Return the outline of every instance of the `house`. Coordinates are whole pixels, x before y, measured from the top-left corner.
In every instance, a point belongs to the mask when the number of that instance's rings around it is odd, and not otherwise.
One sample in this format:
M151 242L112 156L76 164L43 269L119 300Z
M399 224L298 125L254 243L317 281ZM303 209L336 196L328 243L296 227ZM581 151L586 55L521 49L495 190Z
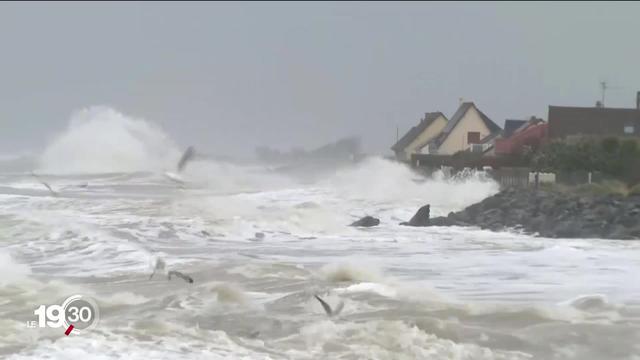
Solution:
M427 144L424 153L443 155L451 155L469 149L475 144L477 145L495 137L501 132L501 128L475 106L474 102L463 102L456 112L443 129L441 133Z
M440 112L431 112L426 114L419 124L413 127L401 138L392 147L397 159L403 161L409 161L412 154L417 153L430 141L441 132L447 123L447 118Z
M522 122L520 126L514 130L510 131L512 133L506 133L507 124L505 121L505 132L501 138L495 140L495 155L508 155L518 153L526 146L530 146L535 147L540 145L547 138L548 124L541 119L533 117L529 120L523 120L517 122L513 121L510 126Z
M504 125L503 131L501 137L504 138L508 138L515 132L524 125L527 124L528 120L527 120L506 119Z
M594 107L581 107L549 106L548 120L549 122L549 137L552 139L563 139L568 137L583 136L635 136L640 137L640 91L636 96L636 108L608 108L600 106Z
M471 144L467 151L475 153L480 153L484 156L495 156L495 142L502 136L502 132L496 132L487 136L483 139L477 144Z

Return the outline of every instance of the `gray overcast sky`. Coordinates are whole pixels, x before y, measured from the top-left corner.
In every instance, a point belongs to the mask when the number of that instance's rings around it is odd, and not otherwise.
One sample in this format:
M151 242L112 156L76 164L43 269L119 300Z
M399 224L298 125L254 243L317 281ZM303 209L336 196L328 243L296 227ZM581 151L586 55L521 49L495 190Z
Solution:
M72 111L92 105L109 105L126 114L159 123L182 147L190 144L212 153L252 155L256 146L267 145L285 149L295 146L310 148L347 135L360 135L367 152L387 153L395 138L396 124L403 133L427 111L443 111L448 117L454 112L460 97L473 101L499 125L506 119L536 115L546 118L548 104L592 106L599 97L598 81L605 80L618 87L607 92L607 106L632 107L640 84L640 3L173 3L0 3L0 152L40 150L52 135L64 129Z

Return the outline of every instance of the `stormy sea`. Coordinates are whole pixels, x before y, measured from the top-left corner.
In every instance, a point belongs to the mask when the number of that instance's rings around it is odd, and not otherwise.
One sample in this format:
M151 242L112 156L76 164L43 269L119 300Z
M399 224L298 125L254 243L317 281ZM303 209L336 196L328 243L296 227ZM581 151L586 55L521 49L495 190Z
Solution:
M443 227L417 228L401 226L421 205L430 204L432 217L462 209L499 191L498 185L479 171L451 177L437 173L427 178L398 163L376 157L333 165L302 163L284 168L265 164L224 162L195 157L178 176L171 176L184 149L157 125L104 108L82 110L38 154L2 154L0 160L0 359L520 359L640 359L640 242L630 241L537 238L514 231L498 233L471 228ZM53 305L76 293L94 299L99 307L99 322L90 330L65 335L65 328L28 326L40 304ZM378 227L356 228L347 225L367 214L381 219ZM340 312L329 317L314 295L318 296ZM173 270L191 276L193 284L165 274ZM165 264L149 279L159 261Z

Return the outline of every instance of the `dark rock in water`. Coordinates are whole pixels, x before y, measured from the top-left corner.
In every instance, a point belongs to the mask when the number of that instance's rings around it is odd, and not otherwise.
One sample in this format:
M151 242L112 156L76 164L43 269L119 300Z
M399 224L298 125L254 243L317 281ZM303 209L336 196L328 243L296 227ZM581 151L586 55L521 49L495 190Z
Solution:
M361 227L371 227L376 226L380 224L380 220L371 216L366 216L350 224L350 226Z
M540 215L541 216L536 216L530 219L528 226L531 230L533 232L540 232L544 227L546 220L544 216ZM521 223L517 225L521 225L526 228L525 224Z
M404 222L399 225L412 226L418 226L416 227L425 226L430 226L430 205L427 204L421 207L412 218L408 222Z
M462 222L448 217L447 218L439 217L440 218L435 218L429 221L428 227L429 226L464 226ZM411 226L406 222L401 224Z

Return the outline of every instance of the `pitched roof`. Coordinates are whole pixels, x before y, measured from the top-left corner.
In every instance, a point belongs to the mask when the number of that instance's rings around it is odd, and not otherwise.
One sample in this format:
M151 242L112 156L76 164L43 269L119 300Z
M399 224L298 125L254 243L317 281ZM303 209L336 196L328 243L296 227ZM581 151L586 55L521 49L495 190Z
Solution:
M505 126L502 132L502 138L506 139L518 133L527 129L532 126L546 122L542 119L533 116L528 120L517 120L509 119L505 120Z
M505 122L503 132L503 137L506 138L510 137L513 133L523 125L527 123L527 120L522 120L507 119Z
M549 121L549 137L563 137L569 135L629 135L640 136L640 110L633 108L610 108L549 106L548 123ZM634 126L633 134L625 134L624 131L625 126Z
M490 143L498 137L501 133L499 132L493 132L488 135L480 140L479 144L486 144Z
M430 143L435 143L438 147L443 143L452 131L457 125L464 117L464 116L473 106L478 112L482 121L489 130L491 134L501 131L501 128L482 112L477 108L473 102L463 102L460 106L456 112L439 135Z
M399 151L404 149L408 146L425 130L440 116L447 118L440 112L431 112L425 114L425 117L421 120L419 124L413 127L401 138L390 148L395 151Z

